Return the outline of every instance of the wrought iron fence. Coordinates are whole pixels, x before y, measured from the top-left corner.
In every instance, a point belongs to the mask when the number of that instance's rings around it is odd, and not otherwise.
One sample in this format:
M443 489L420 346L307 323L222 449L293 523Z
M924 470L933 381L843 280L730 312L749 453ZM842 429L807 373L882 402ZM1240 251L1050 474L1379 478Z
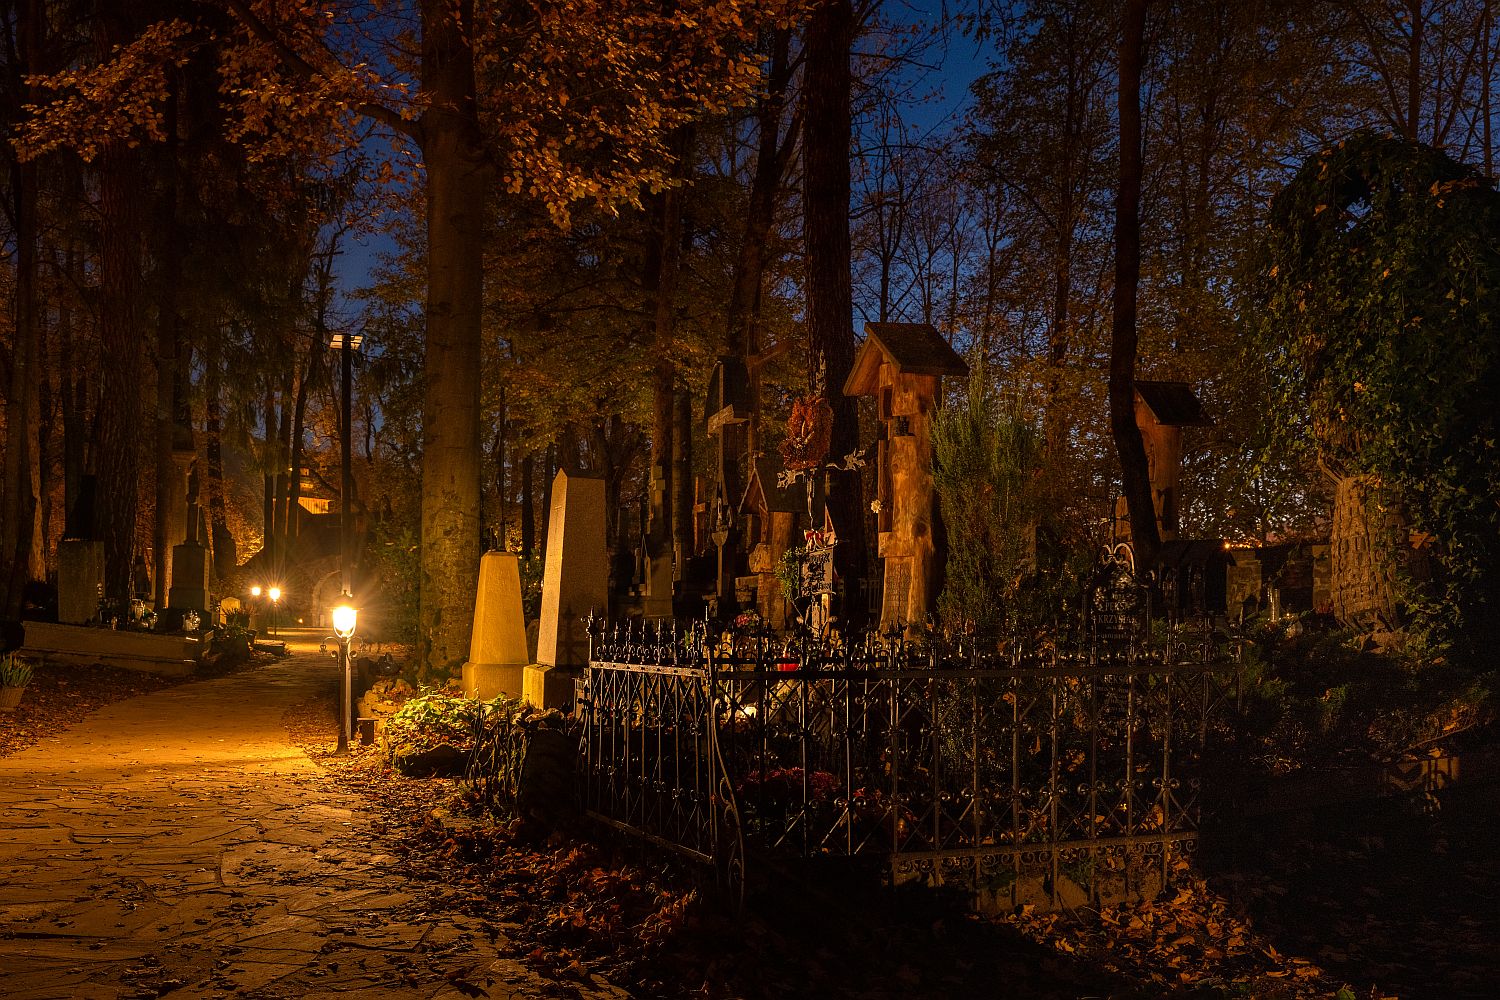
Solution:
M730 887L742 887L746 868L789 859L880 859L894 880L960 885L999 905L1096 901L1162 886L1197 839L1204 749L1234 682L1205 629L1185 639L1148 640L1149 615L1130 623L1114 588L1110 616L1098 615L1073 636L1011 640L996 652L896 634L866 636L853 645L799 638L786 643L757 630L714 636L703 624L688 629L592 625L591 663L579 684L585 809L598 818L719 868Z

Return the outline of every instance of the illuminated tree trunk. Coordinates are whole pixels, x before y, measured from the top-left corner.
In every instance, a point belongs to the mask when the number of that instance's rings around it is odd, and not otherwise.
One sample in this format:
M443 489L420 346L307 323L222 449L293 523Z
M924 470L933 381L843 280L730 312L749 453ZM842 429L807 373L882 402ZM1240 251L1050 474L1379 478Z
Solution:
M429 669L456 671L467 657L480 552L479 512L481 467L480 398L483 219L489 180L475 108L473 0L422 0L422 85L430 101L418 128L426 175L426 208L428 275L424 372L419 655Z
M813 11L806 28L803 137L804 167L803 198L807 290L809 392L823 397L834 411L830 453L835 460L859 448L856 401L842 392L855 353L852 320L849 225L851 112L850 49L853 41L854 17L850 0L826 0ZM864 521L858 472L829 472L828 508L840 540L835 552L835 566L847 594L842 612L847 619L861 621L865 612L858 598L865 560Z
M1138 565L1150 566L1161 546L1151 491L1148 459L1135 417L1134 378L1137 344L1137 292L1140 258L1140 231L1139 208L1142 168L1140 94L1144 24L1148 0L1129 0L1126 6L1119 55L1119 178L1116 199L1115 241L1116 253L1109 386L1111 429L1118 456Z

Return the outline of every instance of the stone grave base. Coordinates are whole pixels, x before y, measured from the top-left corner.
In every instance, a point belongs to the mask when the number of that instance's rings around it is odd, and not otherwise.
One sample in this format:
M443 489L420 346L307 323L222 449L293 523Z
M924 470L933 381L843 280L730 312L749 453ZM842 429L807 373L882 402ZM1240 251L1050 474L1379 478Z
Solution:
M581 670L577 668L532 664L524 668L522 697L525 702L544 709L566 709L574 701L574 681L581 676Z
M498 664L465 662L462 668L462 679L463 689L466 697L490 700L502 694L512 698L520 698L524 692L523 675L529 668L523 664Z
M51 662L91 665L96 663L167 676L186 676L192 674L203 648L201 641L194 637L113 630L101 628L27 621L26 625L26 643L21 651L22 655Z

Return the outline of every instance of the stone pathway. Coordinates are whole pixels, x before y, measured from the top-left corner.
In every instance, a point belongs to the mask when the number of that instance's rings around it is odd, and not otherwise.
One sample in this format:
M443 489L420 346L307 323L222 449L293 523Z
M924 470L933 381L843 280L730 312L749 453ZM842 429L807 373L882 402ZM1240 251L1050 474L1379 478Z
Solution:
M439 888L404 878L382 846L359 799L335 789L322 770L289 742L281 721L284 710L313 696L332 664L304 645L296 656L253 672L178 687L109 706L62 736L0 762L0 998L223 997L533 997L557 994L558 988L505 956L505 940L486 922L444 911Z

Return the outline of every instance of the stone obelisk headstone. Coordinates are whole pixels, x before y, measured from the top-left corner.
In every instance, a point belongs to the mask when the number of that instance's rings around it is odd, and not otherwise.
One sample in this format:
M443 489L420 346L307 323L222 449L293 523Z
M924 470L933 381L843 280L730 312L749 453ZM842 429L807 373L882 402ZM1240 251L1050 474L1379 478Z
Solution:
M602 614L607 610L608 572L605 533L605 496L603 479L568 473L563 470L554 478L547 543L536 666L527 669L524 681L525 699L544 707L556 707L571 700L571 679L588 659L588 638L585 620L590 613Z
M470 655L461 672L466 696L488 700L501 695L518 698L523 694L523 675L529 661L520 582L519 558L515 553L491 551L482 555L476 597Z

